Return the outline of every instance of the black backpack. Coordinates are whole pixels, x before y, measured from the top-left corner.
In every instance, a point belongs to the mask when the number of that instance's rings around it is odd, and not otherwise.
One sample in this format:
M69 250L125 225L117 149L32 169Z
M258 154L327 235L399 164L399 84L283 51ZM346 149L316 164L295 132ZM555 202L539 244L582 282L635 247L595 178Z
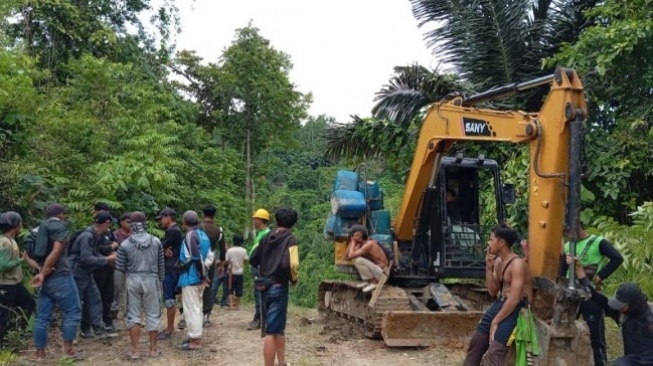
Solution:
M392 249L387 247L383 245L377 240L375 240L376 242L381 248L384 252L388 260L392 267L394 267L396 263L394 263L394 254Z

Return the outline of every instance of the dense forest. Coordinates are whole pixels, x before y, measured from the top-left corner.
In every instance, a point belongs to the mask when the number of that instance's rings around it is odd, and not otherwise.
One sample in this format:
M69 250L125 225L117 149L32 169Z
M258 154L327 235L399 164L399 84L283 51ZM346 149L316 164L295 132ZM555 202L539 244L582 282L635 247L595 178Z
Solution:
M5 0L0 9L0 211L15 210L23 215L26 230L37 224L47 203L58 202L69 208L71 225L78 229L90 222L93 203L105 200L116 213L143 209L151 219L163 207L200 210L207 202L218 207L218 222L229 234L242 233L251 239L250 213L256 208L289 205L299 210L299 221L295 231L301 245L301 282L291 293L291 301L300 306L315 306L317 284L323 279L341 276L333 271L333 247L323 236L323 227L330 209L329 201L336 170L367 162L369 174L382 182L386 207L396 213L425 107L454 91L469 93L550 73L558 65L577 68L584 82L590 111L586 131L582 221L612 240L626 257L626 263L612 279L613 284L625 279L637 280L652 294L653 284L642 281L653 265L653 235L653 2L649 0L564 1L484 1L475 9L468 2L411 0L416 24L438 24L424 35L439 59L451 67L433 70L419 65L397 65L389 80L380 80L376 106L368 116L353 116L349 123L307 113L313 96L299 92L289 77L293 57L280 50L252 23L235 30L232 44L215 60L204 60L192 50L178 50L173 42L180 23L173 0L156 7L151 0L114 1L110 0ZM461 145L468 153L481 151L503 164L505 181L516 184L519 201L509 208L510 223L524 229L528 156L525 149L511 145ZM545 90L505 100L499 107L538 111ZM144 14L152 15L150 24L143 24ZM162 234L153 221L152 231Z

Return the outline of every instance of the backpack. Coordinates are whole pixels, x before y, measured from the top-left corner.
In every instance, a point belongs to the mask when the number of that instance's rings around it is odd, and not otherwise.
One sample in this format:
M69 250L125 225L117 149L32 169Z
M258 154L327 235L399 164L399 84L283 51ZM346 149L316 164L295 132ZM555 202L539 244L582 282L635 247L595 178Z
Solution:
M393 250L381 244L379 241L375 240L376 242L381 248L385 254L388 260L388 261L391 265L393 268L395 266L394 259L394 255Z
M69 258L73 253L72 250L75 242L82 233L88 230L88 228L87 228L76 231L69 240L69 244L66 249L66 253ZM78 251L79 253L79 248Z
M49 240L48 233L49 226L57 219L49 218L42 221L39 226L31 230L29 235L25 242L25 249L29 257L35 260L37 263L42 264L52 250L53 242Z

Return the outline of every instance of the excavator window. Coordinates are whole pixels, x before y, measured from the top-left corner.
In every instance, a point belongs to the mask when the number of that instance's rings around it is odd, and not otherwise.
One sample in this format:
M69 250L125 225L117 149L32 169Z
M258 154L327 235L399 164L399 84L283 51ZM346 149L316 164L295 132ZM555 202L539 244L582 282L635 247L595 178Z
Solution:
M465 278L480 278L484 277L485 255L490 229L499 222L503 220L503 212L500 193L501 182L498 165L494 161L486 160L481 162L475 159L465 159L461 162L449 161L444 158L438 179L441 205L431 205L431 207L439 207L440 228L442 234L441 239L436 242L432 242L434 250L442 260L438 262L441 267L435 269L439 276Z

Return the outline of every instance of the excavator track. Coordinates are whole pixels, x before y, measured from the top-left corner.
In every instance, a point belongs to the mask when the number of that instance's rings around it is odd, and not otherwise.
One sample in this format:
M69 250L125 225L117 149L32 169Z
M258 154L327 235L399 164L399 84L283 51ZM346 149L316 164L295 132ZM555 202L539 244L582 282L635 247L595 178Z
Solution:
M320 315L324 317L333 312L340 315L358 319L364 324L366 337L375 339L382 338L387 346L408 346L412 347L440 345L452 347L461 347L466 344L482 314L477 311L431 311L413 295L412 291L393 286L384 286L373 308L368 306L373 293L364 293L356 287L359 282L347 281L325 281L320 284L319 291L319 304L318 308Z
M355 286L360 282L348 281L324 281L319 285L318 296L318 310L321 316L325 316L332 312L345 316L358 319L363 322L365 329L365 335L370 338L381 339L383 317L386 312L403 311L411 311L412 309L409 295L403 289L392 286L384 286L374 308L368 306L373 293L363 293L362 290Z

